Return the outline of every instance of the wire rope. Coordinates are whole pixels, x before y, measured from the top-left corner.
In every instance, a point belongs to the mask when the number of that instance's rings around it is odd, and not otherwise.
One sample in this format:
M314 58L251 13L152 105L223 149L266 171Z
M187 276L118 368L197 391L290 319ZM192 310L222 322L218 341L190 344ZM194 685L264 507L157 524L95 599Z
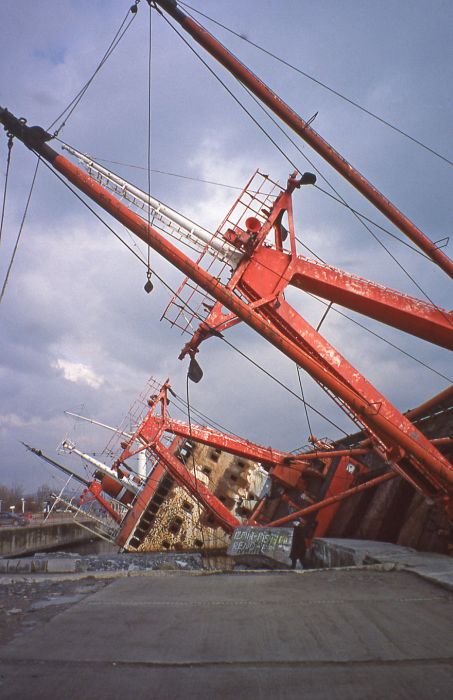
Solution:
M56 177L62 181L69 190L73 192L80 201L92 211L95 215L115 236L136 257L143 263L144 262L135 252L91 207L83 199L50 165L43 161L44 164L54 173ZM301 400L300 396L293 391L282 382L242 351L227 340L221 336L226 344L242 356L247 359L255 366L262 371L299 400ZM197 317L201 320L197 313L181 300L179 296L161 277L156 275L165 287L175 296L180 299L185 306ZM326 416L312 406L309 407L325 420L335 427L347 437L348 433L338 426ZM420 445L420 447L425 454L429 454L427 446ZM387 423L392 424L389 418L383 417Z
M157 169L151 169L152 173L160 174L170 176L201 183L213 185L235 190L242 190L242 186L237 186L221 183L214 181L198 178L177 173L174 173ZM146 167L114 160L95 157L93 159L100 162L104 162L146 171Z
M187 402L182 399L180 399L184 409L177 405L178 404L173 404L176 409L187 418L188 412ZM244 442L245 438L236 434L229 430L220 426L219 426L222 432L239 439ZM300 471L299 467L291 465L290 463L286 464L285 462L285 468L291 469L296 471ZM208 417L205 417L208 426L214 427L214 421ZM197 411L191 403L190 408L191 413L195 414L199 412ZM175 398L175 393L172 388L171 392ZM293 450L293 451L286 454L290 455L297 450ZM298 448L299 451L302 448Z
M95 212L92 208L51 166L44 161L42 161L55 176L64 183L64 184L113 234L142 264L146 264L138 254L121 238L117 232L104 221L100 215ZM254 360L244 352L235 346L222 335L221 339L232 349L246 359L298 400L303 401L298 394L288 387L274 375ZM163 285L166 288L189 309L198 320L203 320L196 311L190 308L171 287L167 284L163 278L156 274L156 276ZM347 437L348 433L329 418L313 406L306 402L309 407L317 414ZM427 452L427 449L423 447L423 451Z
M221 335L221 339L232 349L248 361L292 395L303 403L305 407L308 407L315 413L346 436L349 434L346 431L320 411L303 399L275 376L237 347ZM54 174L96 217L99 221L105 225L108 229L142 264L146 265L146 263L117 233L113 228L109 226L99 214L52 168L44 161L44 163ZM155 272L155 276L172 295L177 298L200 321L204 320L199 314L192 309L184 301L165 281L162 277ZM427 368L429 367L416 358L412 358L422 364ZM384 338L377 336L386 342ZM396 345L395 349L400 349ZM437 374L437 370L432 370ZM443 377L445 376L439 373Z
M368 217L362 215L350 205L308 156L302 150L294 140L282 127L269 112L251 92L243 85L244 89L260 108L291 143L305 160L309 163L332 190L337 197L334 197L325 190L314 184L315 188L327 195L348 209L351 213L385 251L400 269L411 281L422 294L444 317L451 326L453 326L453 322L433 300L403 265L399 261L395 256L365 222L367 220L374 224ZM392 237L405 244L412 249L414 249L397 236L384 229L386 233L390 233ZM292 160L285 156L288 161L294 165ZM276 142L269 136L270 140L274 143ZM261 130L267 135L267 131ZM282 148L278 150L282 153ZM297 170L301 171L296 165Z
M128 9L126 14L100 62L87 82L83 86L72 100L67 106L48 127L48 131L54 127L56 123L63 119L53 135L55 138L60 133L66 124L68 119L73 113L79 104L96 76L114 51L129 28L136 16L138 4L141 0L135 0L135 3ZM123 28L130 13L132 16L124 30Z
M206 545L205 534L202 522L202 512L199 499L200 499L199 485L195 460L193 446L190 452L190 457L191 457L193 474L195 481L195 486L198 498L196 500L198 512L198 524L204 549ZM192 431L191 408L190 401L189 378L189 372L186 373L186 393L187 415L189 430L190 440L192 440Z
M421 147L450 165L453 165L453 162L443 155L382 117L364 107L362 105L336 90L320 80L278 56L262 46L252 41L246 36L234 30L186 3L181 0L179 0L179 4L193 11L252 46L284 65L302 75L328 91L396 132Z
M201 415L202 419L206 422L206 424L214 428L220 429L220 431L229 435L242 441L245 439L244 437L239 435L217 423L211 418L200 412L191 405L191 413ZM187 414L187 406L184 400L180 397L171 389L173 396L178 398L184 407L184 409L179 406L175 403L173 407L177 408L186 418Z
M308 430L309 440L313 433L308 412L308 408L305 399L304 391L302 382L301 373L300 374L301 368L296 363L296 369L302 398L305 414Z
M3 230L4 218L6 207L6 203L8 187L9 173L10 172L11 156L13 144L13 138L11 134L8 136L7 149L8 149L7 154L6 168L4 189L2 201L2 209L0 221L0 244L1 242L2 234Z
M420 249L412 245L369 217L355 209L343 200L330 193L315 183L314 188L335 201L342 206L348 209L357 216L371 224L381 231L411 250L427 260L433 264L435 264L433 260Z
M148 71L148 106L147 123L147 168L148 202L151 198L151 103L152 81L152 8L149 4L149 36L148 59L147 69ZM147 293L153 290L151 279L152 274L151 269L151 248L149 244L147 247L147 268L146 273L147 281L144 288ZM151 207L147 206L147 220L148 228L151 228Z
M251 113L241 102L237 96L233 92L206 61L202 57L171 22L163 15L162 16L165 21L186 45L197 57L206 68L213 76L224 88L227 92L243 111L245 111L249 117L254 123L258 129L262 131L268 139L272 142L274 146L281 154L292 166L295 170L299 170L293 162L278 144Z
M21 222L16 240L10 260L0 294L0 304L2 303L8 283L21 238L27 215L32 195L34 188L39 166L42 159L38 157L30 188Z
M43 160L44 165L80 200L84 205L137 259L142 264L146 266L146 262L133 249L90 205L81 196L78 192L71 187L61 175L50 166L47 162ZM257 368L283 388L299 401L303 401L301 397L270 372L233 344L220 334L220 338L232 349L246 359ZM184 305L200 322L205 320L201 316L184 301L160 275L154 271L156 277L168 291ZM307 402L308 407L327 422L345 435L348 435L342 428L316 408Z
M351 210L365 220L403 245L427 260L434 264L431 258L418 248L413 246L409 243L361 212L348 205L341 199L336 197L324 189L315 184L314 188L332 199L346 208ZM243 191L243 187L204 179L158 169L150 169L154 173L186 180L225 188L239 191ZM95 161L113 164L125 167L141 170L147 172L147 167L104 158L92 157ZM255 192L249 191L253 194ZM316 256L313 252L311 253Z
M449 382L453 382L453 379L432 367L410 353L374 331L358 321L349 316L332 305L331 308L334 312L348 320L390 346L416 362L433 373ZM326 302L314 294L306 291L308 295L327 307L329 306L329 302Z
M228 341L223 335L222 337L223 341L237 353L250 362L254 366L261 371L298 400L307 405L315 413L346 436L349 434L346 431L312 405L301 398L301 396L291 389L275 376L243 351Z
M206 424L225 433L227 433L234 437L241 438L235 433L230 429L215 421L212 417L208 416L192 405L191 406L191 410L193 414L197 415L199 419L206 422ZM184 399L175 392L173 388L170 389L174 399L178 402L174 404L179 411L185 415L187 414L187 405Z

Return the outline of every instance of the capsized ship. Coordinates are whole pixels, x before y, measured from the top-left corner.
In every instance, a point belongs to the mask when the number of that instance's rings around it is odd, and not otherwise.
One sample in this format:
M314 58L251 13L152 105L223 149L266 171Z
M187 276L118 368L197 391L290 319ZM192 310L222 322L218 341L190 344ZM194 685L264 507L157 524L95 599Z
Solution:
M313 438L316 449L295 455L264 447L208 426L200 426L171 419L168 411L169 395L173 391L168 381L161 386L151 379L145 393L133 407L134 416L141 410L143 418L133 434L114 429L114 436L108 445L108 452L116 451L118 455L110 467L78 449L69 441L62 442L62 451L76 454L94 467L92 480L84 479L38 450L29 447L34 453L75 478L85 487L77 500L58 495L73 511L79 524L127 551L199 551L218 553L226 550L233 530L239 526L284 526L305 522L308 539L327 536L382 540L413 547L425 551L450 553L450 531L448 519L441 504L425 498L396 473L369 446L362 432L328 445ZM447 456L452 454L453 390L446 390L408 414ZM140 459L138 472L127 466L136 454Z
M68 151L80 161L85 171L49 145L53 136L40 127L30 127L1 107L0 118L10 136L18 139L187 276L163 316L192 335L179 357L189 357L189 379L199 382L203 374L196 357L201 343L212 337L223 337L231 327L243 321L309 374L353 422L355 434L334 443L310 435L311 447L293 456L210 429L171 421L168 412L168 381L149 396L148 411L127 436L111 467L98 466L86 495L100 503L117 529L112 537L125 549L149 548L153 530L161 523L161 508L180 488L191 497L161 530L160 546L174 546L167 533L183 536L184 511L197 512L198 526L222 531L219 542L240 525L278 527L301 519L309 525L310 537L337 532L399 540L446 552L451 538L453 471L451 460L451 387L413 411L403 414L326 340L321 331L322 320L315 329L291 305L284 294L290 286L327 301L351 310L442 347L453 349L453 313L298 253L292 199L301 188L315 184L314 174L292 172L284 188L259 171L255 173L215 233L204 230L69 146ZM295 112L192 18L186 16L173 0L156 0L156 4L176 21L276 115L364 195L445 273L453 278L453 262L439 248ZM127 460L145 449L153 459L148 475L133 474ZM267 473L262 492L253 485L260 469ZM196 527L191 538L198 539ZM181 246L191 249L191 257ZM232 455L230 462L221 455Z

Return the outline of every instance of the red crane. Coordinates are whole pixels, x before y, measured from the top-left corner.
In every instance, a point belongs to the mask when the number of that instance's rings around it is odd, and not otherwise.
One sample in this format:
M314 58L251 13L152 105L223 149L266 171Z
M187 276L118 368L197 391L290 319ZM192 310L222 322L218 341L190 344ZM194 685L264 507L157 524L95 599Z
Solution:
M208 318L185 350L193 356L201 339L241 320L248 324L308 372L353 418L358 426L365 430L374 447L395 470L426 496L449 499L453 482L453 467L424 435L387 400L284 300L283 290L293 278L300 287L305 283L300 271L304 262L294 252L294 234L291 199L294 189L303 184L304 178L290 177L288 186L276 199L270 211L257 213L247 219L245 229L239 227L226 238L244 252L228 286L221 284L218 279L203 269L140 217L130 210L108 191L46 143L52 137L39 127L28 127L5 109L0 109L0 120L8 130L45 159L58 171L179 269L217 301ZM371 315L376 314L376 307L388 308L391 316L403 325L409 317L414 317L415 300L378 286L379 303L373 298ZM453 336L453 327L449 334L444 321L452 316L420 301L419 308L424 310L417 328L436 327L439 335ZM374 286L353 277L354 298L359 299L365 312ZM290 251L283 250L282 214L286 212L288 218ZM274 234L275 244L270 249L264 241L271 230ZM225 316L220 309L223 305L231 313ZM322 293L327 294L328 284Z
M248 205L249 215L223 232L224 241L242 253L229 284L222 284L217 277L204 270L145 221L129 209L112 194L46 143L53 138L40 127L29 127L5 109L0 109L0 121L8 132L21 140L76 186L179 269L214 300L215 304L181 355L190 354L193 376L197 367L195 356L200 342L208 336L218 334L240 321L244 321L311 375L367 435L371 446L393 469L427 497L442 499L447 509L452 506L453 466L434 445L312 327L283 297L287 285L300 288L445 347L453 347L453 318L450 312L301 256L296 253L292 201L293 192L301 186L314 182L314 176L292 174L285 189L275 199L269 209ZM453 276L453 262L310 127L204 29L181 11L173 0L157 0L157 4L167 11L198 41L340 172L445 271Z

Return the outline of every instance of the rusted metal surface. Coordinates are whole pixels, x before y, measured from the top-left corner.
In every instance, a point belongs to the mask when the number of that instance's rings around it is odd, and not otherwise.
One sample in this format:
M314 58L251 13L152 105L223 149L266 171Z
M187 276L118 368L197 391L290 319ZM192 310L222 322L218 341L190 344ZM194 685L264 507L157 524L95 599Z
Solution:
M293 277L292 266L298 264L298 258L294 255L295 245L294 223L292 215L291 194L294 187L294 176L289 181L287 190L279 195L253 243L253 252L238 266L228 286L232 290L236 288L249 299L249 307L253 307L259 316L268 321L273 329L278 329L286 338L294 341L298 348L305 350L310 359L315 358L327 370L330 379L338 377L344 386L367 401L369 409L367 420L355 410L354 405L346 401L356 420L365 424L372 436L370 444L380 443L393 467L416 487L425 493L432 493L429 483L432 476L430 467L426 471L420 463L423 458L418 448L421 444L417 435L417 457L409 450L408 456L400 449L408 447L407 437L415 438L414 426L399 412L352 366L283 299L282 292ZM211 334L210 328L215 328L218 333L231 326L231 314L226 316L221 305L218 301L182 352L193 355L200 342ZM389 289L389 316L392 317L399 302L403 318L411 304L414 313L416 301ZM279 222L284 212L288 214L291 256L279 250ZM440 318L447 344L453 344L453 327L449 327L447 313L432 306L425 307L421 301L419 309L430 307L428 316ZM269 246L267 236L273 226L275 230L275 248ZM432 444L422 438L424 449L433 450ZM405 468L404 463L407 456L415 470ZM393 427L398 427L405 435L397 437ZM334 391L335 396L341 400L345 397L344 393ZM362 301L364 308L369 300L365 294ZM331 384L319 381L321 386L331 388ZM375 425L382 418L386 424ZM382 288L376 285L382 298ZM451 471L451 464L447 469ZM428 334L428 325L425 330Z
M294 261L291 267L292 276L289 283L294 286L394 327L448 349L453 349L453 313L436 307L429 303L406 295L378 284L316 261L307 259L299 255Z
M396 477L395 472L389 472L358 486L356 486L343 492L307 507L294 512L289 515L274 521L266 524L269 527L276 527L293 521L298 518L303 518L321 509L348 498L363 491L373 488L382 483L390 480Z
M429 415L434 412L439 412L445 409L453 406L453 384L429 399L415 408L407 412L406 415L410 420L414 420Z
M215 448L226 451L239 457L259 462L264 465L270 467L282 461L288 454L270 447L265 447L244 439L221 432L210 427L194 425L190 426L182 421L178 421L169 419L166 424L168 430L176 435L188 438L192 438L196 441Z
M372 491L360 493L340 503L337 512L326 533L330 537L376 539L400 544L421 550L443 553L451 553L452 531L445 509L445 504L440 500L427 499L412 489L407 489L401 479L397 478L393 481L383 484ZM407 413L416 419L419 427L449 457L453 456L453 448L450 436L453 430L453 393L451 386ZM370 452L363 458L371 470L384 469L385 465L376 453ZM363 443L360 433L341 440L338 445Z

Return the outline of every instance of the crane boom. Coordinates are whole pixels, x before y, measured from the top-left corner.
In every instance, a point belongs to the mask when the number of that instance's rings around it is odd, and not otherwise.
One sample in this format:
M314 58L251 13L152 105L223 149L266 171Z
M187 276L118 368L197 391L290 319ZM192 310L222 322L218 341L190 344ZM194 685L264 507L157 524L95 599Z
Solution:
M75 454L95 467L98 471L122 482L129 489L136 493L139 489L138 483L134 482L131 478L125 475L119 478L118 475L112 468L96 459L90 455L81 451L72 443L66 440L62 443L61 448L66 452Z
M428 302L415 298L319 261L263 246L259 251L255 248L253 261L261 265L266 275L274 278L275 284L289 284L379 321L387 324L445 348L453 350L453 313ZM186 229L178 231L182 238L209 249L212 256L219 258L235 269L248 253L236 249L221 235L214 236L181 215L177 214L167 207L158 203L155 212L166 214L175 223L188 221ZM65 150L76 156L91 176L117 194L131 193L145 205L149 196L143 193L118 175L105 169L93 160L66 146ZM283 209L281 208L273 217L275 221ZM189 232L189 223L192 227Z

